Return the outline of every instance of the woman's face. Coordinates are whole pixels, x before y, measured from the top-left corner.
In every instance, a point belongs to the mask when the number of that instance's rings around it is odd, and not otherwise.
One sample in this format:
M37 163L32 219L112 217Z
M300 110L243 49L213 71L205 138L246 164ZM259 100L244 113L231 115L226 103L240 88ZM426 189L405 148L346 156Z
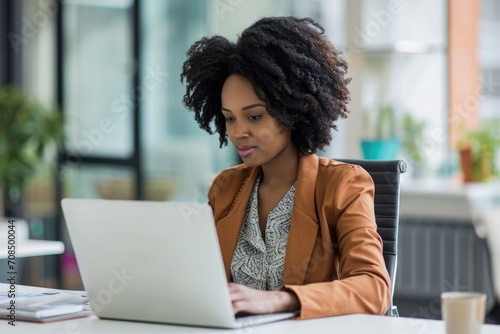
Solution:
M267 113L264 102L259 99L255 93L252 83L245 77L233 74L228 77L223 86L221 95L222 107L222 112L226 120L226 132L229 139L234 145L245 164L252 167L264 165L288 154L296 151L291 140L291 130L280 123Z

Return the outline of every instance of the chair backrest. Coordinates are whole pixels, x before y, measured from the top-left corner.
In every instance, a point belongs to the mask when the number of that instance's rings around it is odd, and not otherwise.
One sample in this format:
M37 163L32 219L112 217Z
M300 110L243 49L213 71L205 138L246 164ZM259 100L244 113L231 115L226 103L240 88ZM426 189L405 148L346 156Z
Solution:
M392 289L391 296L393 296L396 276L398 240L399 214L400 184L400 174L405 172L407 168L406 162L399 160L364 160L342 159L334 159L337 161L358 165L365 169L370 175L374 181L375 189L374 201L375 207L375 217L377 225L377 230L383 241L383 254L387 270L390 276Z

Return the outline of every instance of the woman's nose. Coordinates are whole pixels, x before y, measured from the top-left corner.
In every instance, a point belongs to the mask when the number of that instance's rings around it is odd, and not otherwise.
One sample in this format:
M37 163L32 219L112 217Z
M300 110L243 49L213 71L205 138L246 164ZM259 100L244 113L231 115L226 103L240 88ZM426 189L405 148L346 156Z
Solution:
M249 131L247 125L246 126L245 122L241 122L235 121L234 124L234 129L233 134L235 138L248 137L249 135Z

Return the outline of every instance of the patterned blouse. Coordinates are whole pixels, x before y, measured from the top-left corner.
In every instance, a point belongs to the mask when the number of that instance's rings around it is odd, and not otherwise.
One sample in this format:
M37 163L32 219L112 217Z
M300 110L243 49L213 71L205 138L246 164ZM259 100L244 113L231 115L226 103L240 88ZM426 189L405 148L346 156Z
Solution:
M284 264L289 232L292 211L296 184L294 183L277 205L269 213L265 231L265 240L263 240L259 222L258 205L258 189L260 182L260 176L255 182L247 207L243 223L230 266L230 270L232 281L259 290L278 290L283 286Z

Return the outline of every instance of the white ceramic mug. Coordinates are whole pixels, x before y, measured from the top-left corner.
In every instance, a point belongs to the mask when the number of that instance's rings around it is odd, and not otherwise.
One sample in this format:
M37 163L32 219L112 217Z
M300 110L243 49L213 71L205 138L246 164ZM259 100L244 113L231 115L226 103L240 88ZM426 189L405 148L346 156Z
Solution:
M447 334L479 334L485 317L486 299L486 293L468 292L451 291L441 293L441 301L442 317L445 322Z

